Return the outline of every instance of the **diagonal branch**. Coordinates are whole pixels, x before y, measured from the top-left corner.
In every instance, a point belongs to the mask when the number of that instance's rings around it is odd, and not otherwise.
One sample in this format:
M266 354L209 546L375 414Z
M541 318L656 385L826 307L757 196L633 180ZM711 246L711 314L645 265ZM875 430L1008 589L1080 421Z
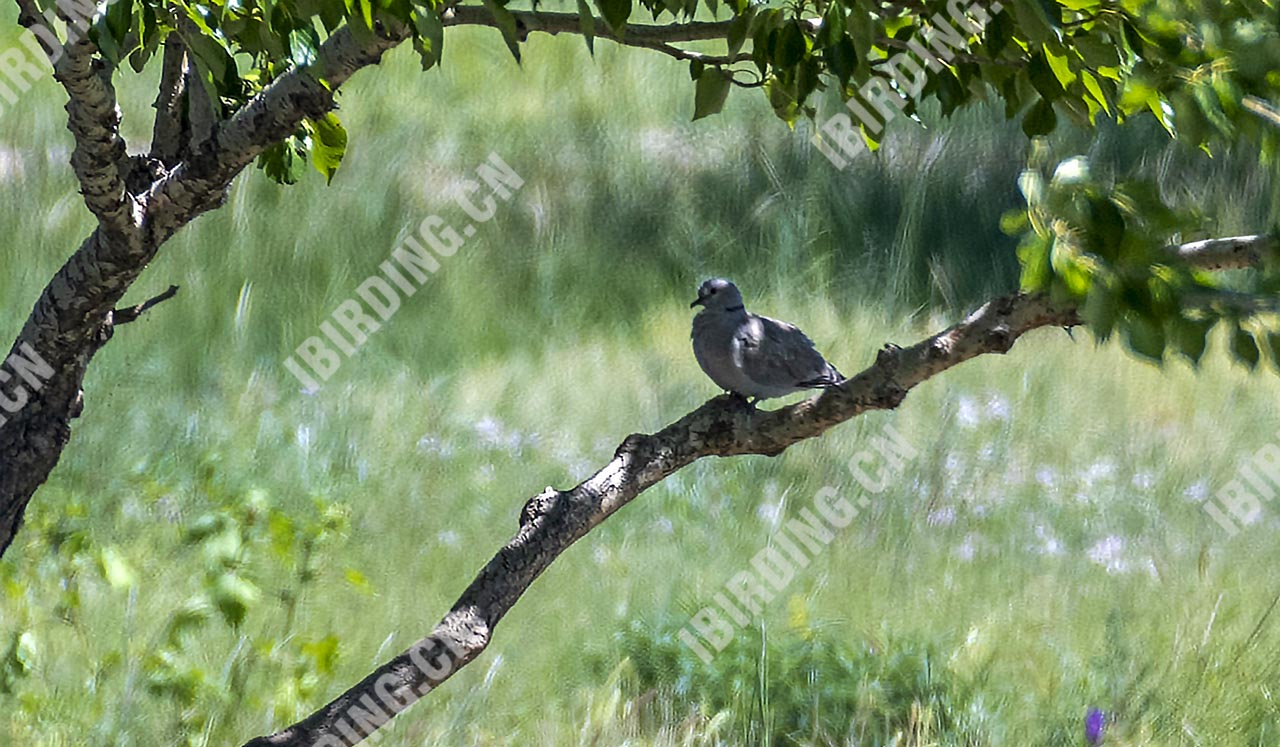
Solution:
M735 396L718 396L657 433L628 435L608 464L572 490L560 491L549 487L525 504L516 536L490 560L433 632L302 722L271 736L252 740L245 747L349 747L360 742L484 651L497 624L538 576L572 544L640 494L682 468L703 457L754 454L774 456L802 440L812 438L867 411L897 408L911 389L953 367L985 353L1006 353L1023 334L1045 326L1072 326L1081 323L1075 309L1040 294L1017 294L993 299L963 321L906 349L887 344L870 367L814 398L772 411L756 410ZM1245 237L1173 247L1172 251L1190 263L1224 269L1256 266L1266 255L1275 256L1279 242L1269 237ZM1249 251L1224 252L1225 245L1250 246Z

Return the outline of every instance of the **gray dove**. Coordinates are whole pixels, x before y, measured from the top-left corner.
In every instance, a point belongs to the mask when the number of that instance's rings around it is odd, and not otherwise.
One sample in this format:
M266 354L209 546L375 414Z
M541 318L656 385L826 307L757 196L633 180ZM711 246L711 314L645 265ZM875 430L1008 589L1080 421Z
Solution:
M705 307L694 318L692 326L692 342L695 355L703 371L721 388L755 401L784 396L804 389L832 387L845 379L836 368L824 359L807 336L793 325L747 312L738 288L731 281L714 277L699 286L698 297L691 305Z

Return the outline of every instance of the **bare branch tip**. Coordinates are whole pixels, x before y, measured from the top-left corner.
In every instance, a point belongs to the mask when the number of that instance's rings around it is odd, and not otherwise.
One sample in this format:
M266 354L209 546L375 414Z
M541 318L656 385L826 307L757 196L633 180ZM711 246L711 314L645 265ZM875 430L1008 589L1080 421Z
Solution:
M143 303L132 307L117 309L112 312L113 323L117 326L135 321L144 313L154 306L175 296L179 289L178 285L171 285L168 289Z

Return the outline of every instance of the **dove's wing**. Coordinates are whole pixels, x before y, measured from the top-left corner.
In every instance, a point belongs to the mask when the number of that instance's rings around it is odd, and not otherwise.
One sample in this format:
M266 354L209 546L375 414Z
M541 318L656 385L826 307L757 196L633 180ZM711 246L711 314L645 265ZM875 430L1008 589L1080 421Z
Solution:
M829 386L839 382L842 378L837 370L827 362L804 333L793 325L766 317L751 315L738 334L743 371L749 379L761 385L772 388L799 388Z

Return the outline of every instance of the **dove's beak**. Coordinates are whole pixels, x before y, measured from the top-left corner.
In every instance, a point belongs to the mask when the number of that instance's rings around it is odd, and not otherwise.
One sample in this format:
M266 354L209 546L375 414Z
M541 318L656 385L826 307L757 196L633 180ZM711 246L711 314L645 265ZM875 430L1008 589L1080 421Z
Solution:
M704 305L704 299L700 297L692 302L691 301L690 308L698 307L696 306Z

